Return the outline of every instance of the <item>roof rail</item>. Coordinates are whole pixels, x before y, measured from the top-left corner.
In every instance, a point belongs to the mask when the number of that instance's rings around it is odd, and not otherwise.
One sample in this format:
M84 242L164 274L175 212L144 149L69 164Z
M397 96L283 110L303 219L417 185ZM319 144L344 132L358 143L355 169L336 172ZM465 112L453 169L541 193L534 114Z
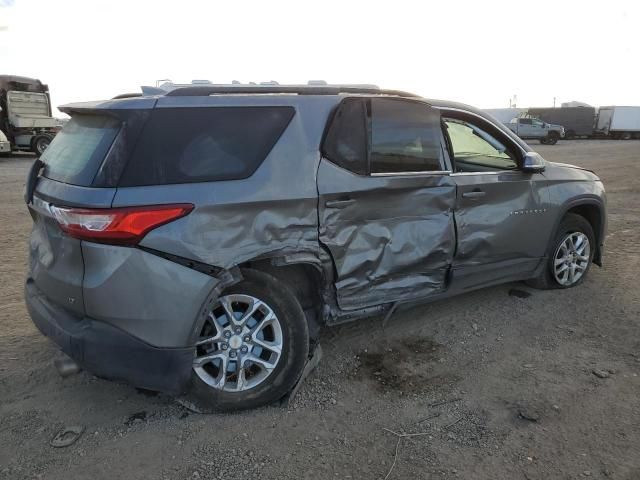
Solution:
M193 86L177 88L165 94L167 96L206 96L224 94L286 94L309 95L336 95L342 93L391 95L396 96L420 98L420 96L412 93L395 90L387 90L376 88L345 86L334 86L328 85L324 86L308 85L231 85L227 86Z
M113 97L112 99L122 99L140 97L144 95L141 93L123 93L125 94L120 94Z

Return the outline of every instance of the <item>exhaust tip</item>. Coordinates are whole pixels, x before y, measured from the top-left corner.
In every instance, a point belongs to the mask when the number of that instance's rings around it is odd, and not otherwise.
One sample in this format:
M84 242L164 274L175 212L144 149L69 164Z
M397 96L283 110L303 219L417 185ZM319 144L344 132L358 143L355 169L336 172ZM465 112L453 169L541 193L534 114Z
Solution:
M61 377L65 378L77 373L81 370L80 366L72 359L67 356L62 357L54 359L54 365L58 372Z

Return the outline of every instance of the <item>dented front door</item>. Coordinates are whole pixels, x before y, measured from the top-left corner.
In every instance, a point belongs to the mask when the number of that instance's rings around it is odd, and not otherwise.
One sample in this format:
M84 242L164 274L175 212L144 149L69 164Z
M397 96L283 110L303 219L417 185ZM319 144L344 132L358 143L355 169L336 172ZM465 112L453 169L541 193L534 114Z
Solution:
M455 232L453 218L456 186L447 172L398 174L364 176L355 174L322 158L318 172L320 240L330 252L336 268L335 284L339 306L344 309L353 309L390 302L413 299L443 291L455 248Z

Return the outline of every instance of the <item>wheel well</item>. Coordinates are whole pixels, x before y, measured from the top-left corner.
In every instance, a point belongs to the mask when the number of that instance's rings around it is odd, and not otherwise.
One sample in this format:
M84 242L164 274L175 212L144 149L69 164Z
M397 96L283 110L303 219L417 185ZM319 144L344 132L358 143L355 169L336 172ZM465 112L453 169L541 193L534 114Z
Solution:
M594 232L596 240L596 248L593 262L601 266L601 246L602 241L601 237L602 233L602 216L599 207L593 204L581 204L573 207L566 212L571 213L584 217L589 222Z
M240 266L260 271L269 274L289 287L300 303L308 321L310 338L313 344L318 340L321 326L324 322L323 317L323 277L319 270L312 265L303 263L280 265L275 264L269 259L246 262Z
M305 310L321 305L323 280L319 270L312 265L303 263L283 265L274 265L271 260L267 259L266 260L250 261L239 266L261 271L270 275L288 286L296 296Z

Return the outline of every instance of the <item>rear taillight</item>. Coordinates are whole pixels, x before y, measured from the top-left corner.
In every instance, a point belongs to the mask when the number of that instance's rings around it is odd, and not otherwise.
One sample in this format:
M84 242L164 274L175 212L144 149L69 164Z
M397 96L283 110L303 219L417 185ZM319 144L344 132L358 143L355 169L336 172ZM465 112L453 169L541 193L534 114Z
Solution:
M182 217L191 212L193 205L189 204L176 204L172 205L164 205L103 209L91 209L67 208L51 206L51 210L62 230L70 236L83 240L105 243L124 245L135 245L151 230Z

